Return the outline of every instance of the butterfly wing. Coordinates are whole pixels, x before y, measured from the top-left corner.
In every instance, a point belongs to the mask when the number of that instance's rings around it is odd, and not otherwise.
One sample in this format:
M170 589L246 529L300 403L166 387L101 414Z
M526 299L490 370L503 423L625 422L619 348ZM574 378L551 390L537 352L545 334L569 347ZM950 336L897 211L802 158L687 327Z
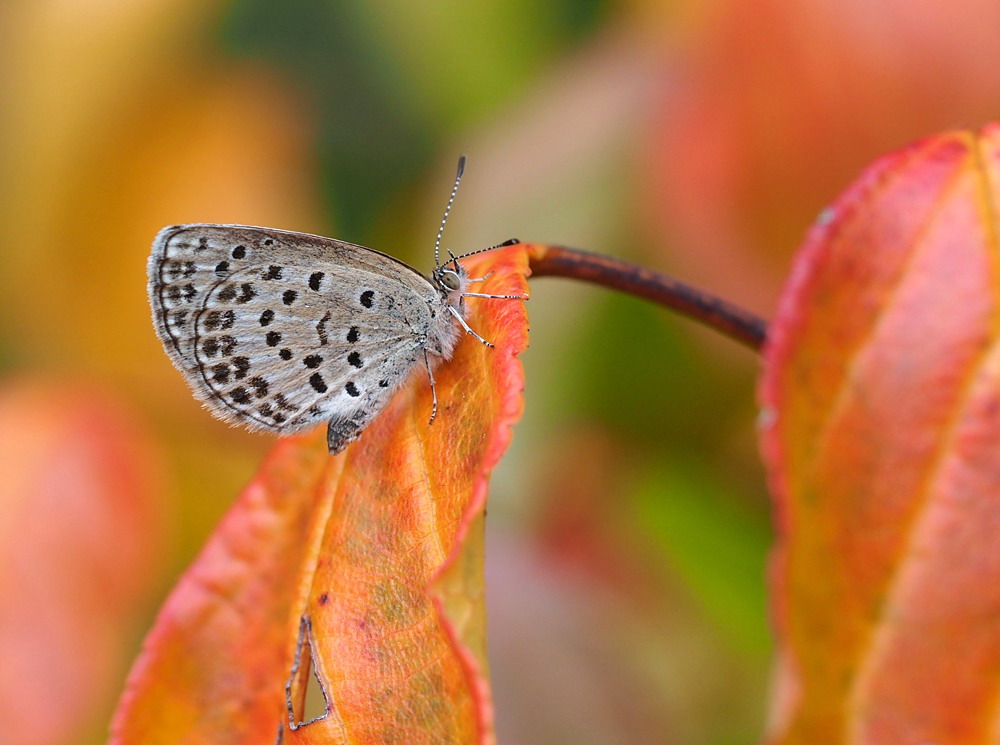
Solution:
M422 358L437 292L425 277L396 259L366 248L318 236L247 226L197 224L168 227L156 237L149 265L149 293L157 332L169 356L207 407L220 418L285 435L329 420L332 451L340 451L384 406L390 396Z

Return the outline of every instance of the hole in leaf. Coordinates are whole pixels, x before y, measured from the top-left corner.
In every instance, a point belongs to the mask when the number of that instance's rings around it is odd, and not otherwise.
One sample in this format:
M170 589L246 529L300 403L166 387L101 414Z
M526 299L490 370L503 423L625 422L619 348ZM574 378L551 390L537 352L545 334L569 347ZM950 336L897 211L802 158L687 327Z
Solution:
M286 687L286 701L289 729L293 731L328 716L330 711L328 695L316 669L311 620L308 616L303 616L300 621L300 627L295 656Z
M315 666L310 664L310 674L306 683L306 693L301 718L306 723L318 720L328 716L328 703L325 691L319 679Z

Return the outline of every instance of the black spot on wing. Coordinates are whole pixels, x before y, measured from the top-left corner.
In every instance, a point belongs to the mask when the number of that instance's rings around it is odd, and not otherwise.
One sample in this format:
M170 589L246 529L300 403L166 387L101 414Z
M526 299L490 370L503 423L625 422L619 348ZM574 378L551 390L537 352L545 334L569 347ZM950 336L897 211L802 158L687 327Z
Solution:
M225 311L213 310L206 315L204 324L207 331L215 331L221 329L231 329L235 324L236 317L234 311L230 310Z
M321 345L326 345L329 341L327 329L326 327L331 317L331 313L328 311L317 324L316 327L317 332Z
M318 373L314 373L309 379L309 383L317 392L322 394L327 392L328 388L322 376Z
M237 342L235 338L229 335L223 335L218 337L217 337L220 350L223 356L231 356L237 346Z
M256 292L252 284L248 283L243 283L241 286L241 295L235 299L237 303L246 303L256 296Z
M288 402L284 394L279 392L272 397L273 402L281 409L287 411L297 411L302 407Z
M267 395L269 386L268 382L260 376L256 376L248 380L248 382L254 389L254 394L258 399L263 398Z
M239 386L230 393L231 398L235 403L243 405L251 402L251 399L249 393L245 387Z
M233 357L232 363L234 368L236 379L243 379L247 374L250 368L250 359L244 356Z

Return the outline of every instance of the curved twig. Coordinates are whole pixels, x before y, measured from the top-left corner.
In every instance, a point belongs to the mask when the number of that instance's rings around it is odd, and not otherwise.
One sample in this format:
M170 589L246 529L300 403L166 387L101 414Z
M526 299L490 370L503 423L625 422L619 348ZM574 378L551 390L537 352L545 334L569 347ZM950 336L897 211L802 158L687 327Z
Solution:
M765 320L720 298L666 275L611 257L556 245L546 245L531 253L530 264L532 276L539 277L547 276L573 278L615 289L661 304L702 323L756 350L760 349L766 337L767 325Z

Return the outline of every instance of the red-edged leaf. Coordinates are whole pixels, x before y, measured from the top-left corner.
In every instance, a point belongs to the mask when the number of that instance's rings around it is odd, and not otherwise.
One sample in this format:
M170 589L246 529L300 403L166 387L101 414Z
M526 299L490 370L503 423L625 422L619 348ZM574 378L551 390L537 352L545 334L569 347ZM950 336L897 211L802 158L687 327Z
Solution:
M482 563L482 518L489 474L505 450L522 405L523 374L517 356L527 345L526 315L522 302L472 299L469 324L497 346L491 351L469 337L460 343L452 360L435 371L440 408L434 425L427 425L432 405L426 376L419 373L357 441L338 457L326 456L324 432L280 443L166 603L132 673L114 725L113 743L274 743L281 725L284 743L492 743L492 715L485 652ZM468 260L473 275L494 272L483 292L524 294L528 258L523 245ZM293 728L299 721L312 667L328 700L328 713L319 720ZM285 685L290 678L291 712L287 711Z
M929 139L879 161L819 220L800 255L770 333L762 388L762 443L779 512L780 546L774 561L775 615L780 632L781 666L771 725L774 743L976 743L997 741L1000 645L1000 261L997 218L1000 183L1000 125L978 134L957 131Z

